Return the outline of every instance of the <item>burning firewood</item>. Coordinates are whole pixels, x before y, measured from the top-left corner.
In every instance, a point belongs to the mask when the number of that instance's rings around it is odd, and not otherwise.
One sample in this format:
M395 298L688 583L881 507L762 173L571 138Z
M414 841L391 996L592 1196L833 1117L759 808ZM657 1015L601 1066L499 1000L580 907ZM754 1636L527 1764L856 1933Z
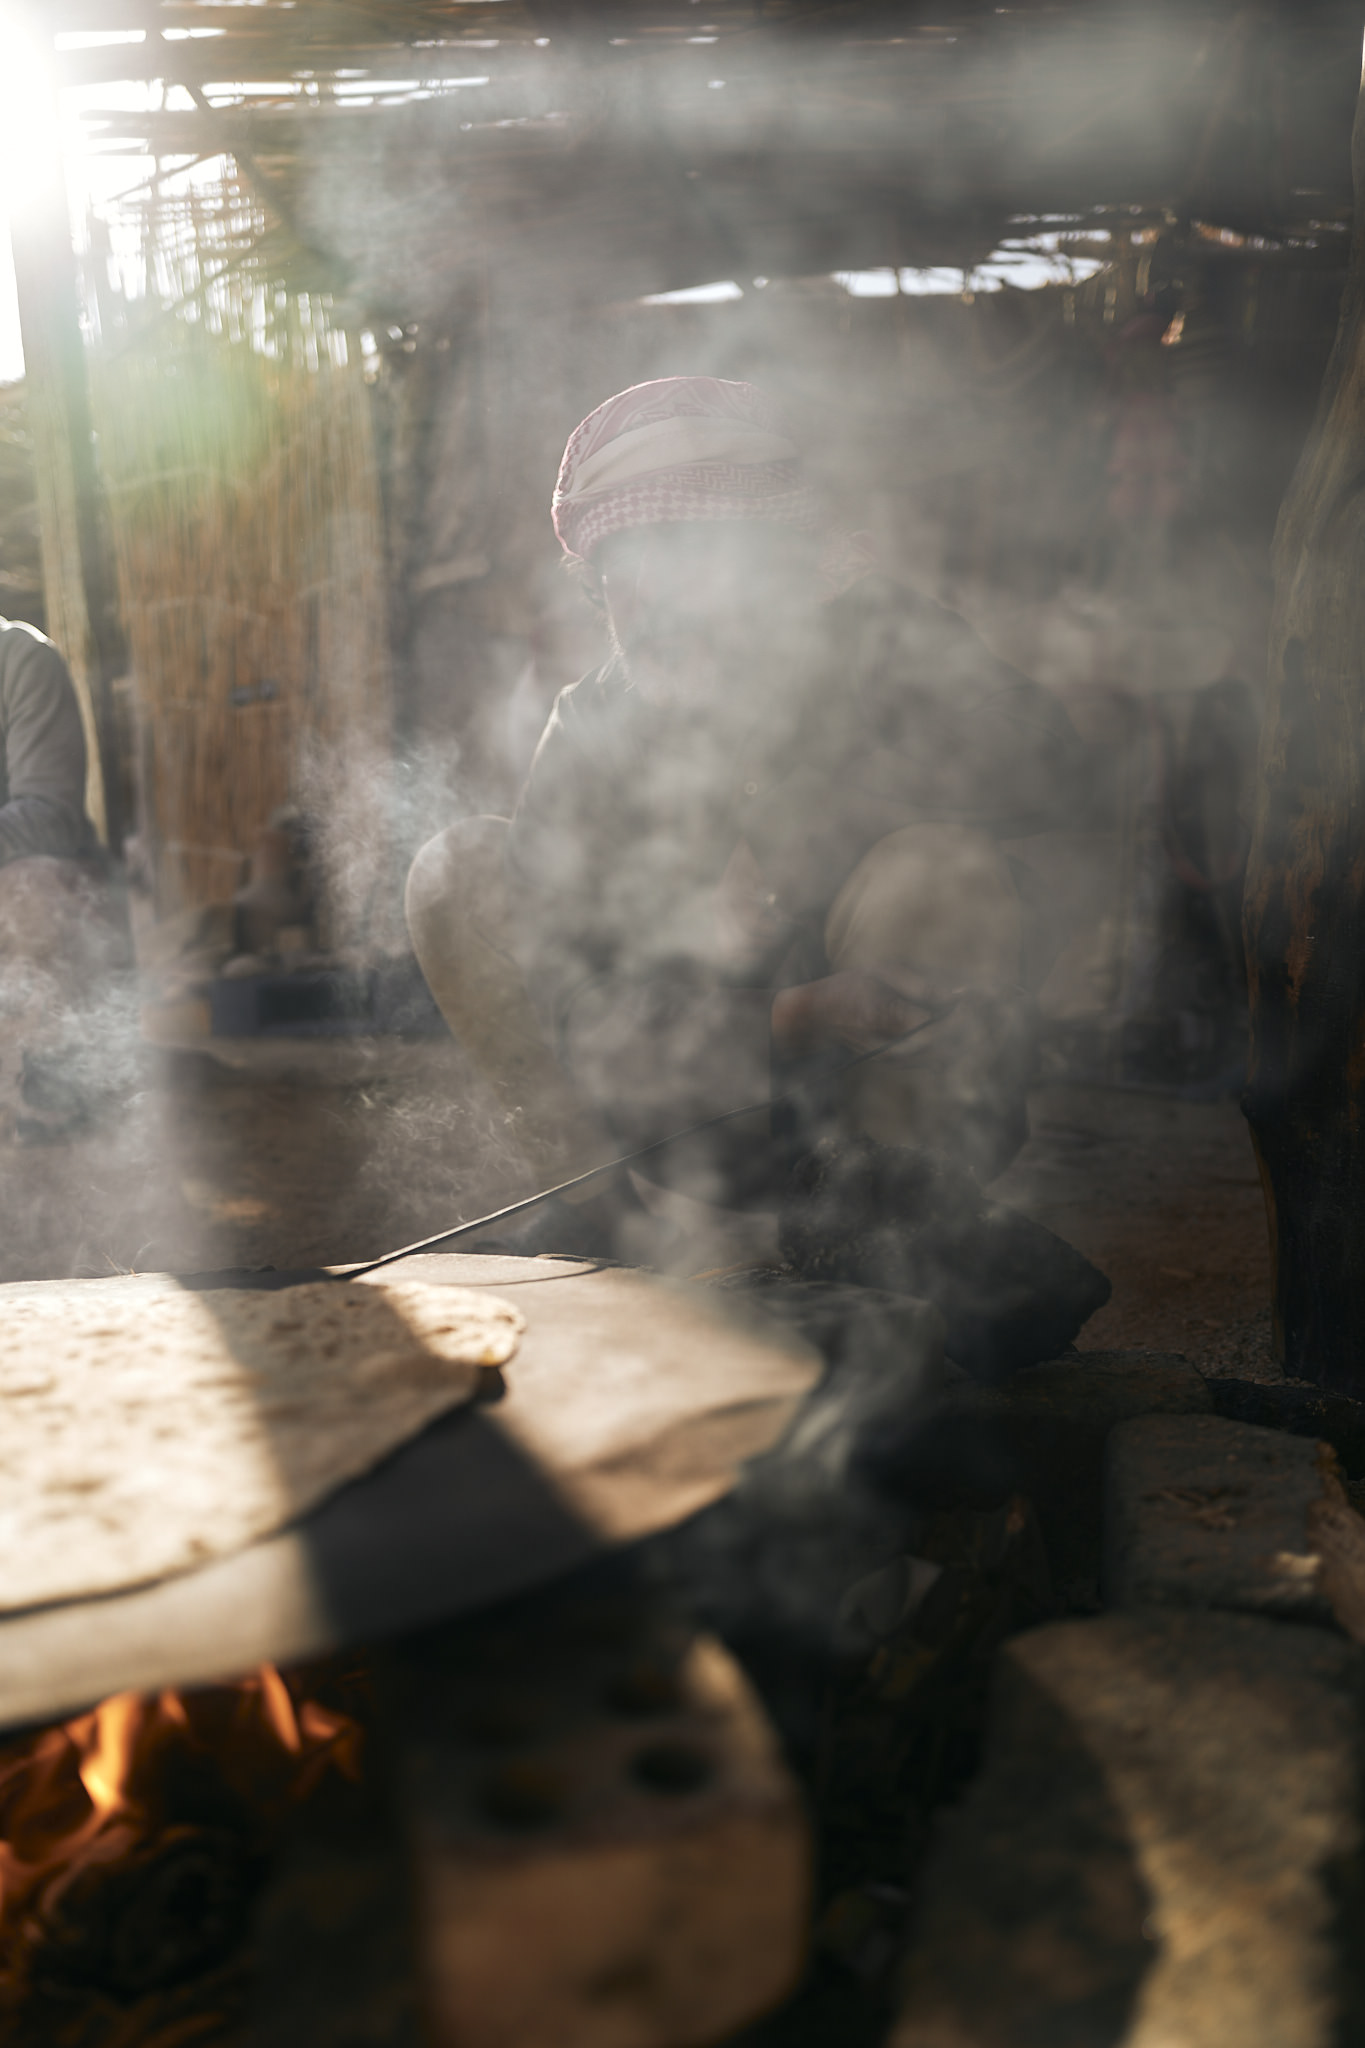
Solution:
M128 2043L155 2040L159 2029L134 2024L138 2004L221 1968L239 1946L286 1818L331 1774L359 1776L361 1724L265 1665L239 1684L188 1693L118 1694L68 1721L14 1740L0 1751L0 2025L20 2039L81 2041L92 2006L124 2013Z

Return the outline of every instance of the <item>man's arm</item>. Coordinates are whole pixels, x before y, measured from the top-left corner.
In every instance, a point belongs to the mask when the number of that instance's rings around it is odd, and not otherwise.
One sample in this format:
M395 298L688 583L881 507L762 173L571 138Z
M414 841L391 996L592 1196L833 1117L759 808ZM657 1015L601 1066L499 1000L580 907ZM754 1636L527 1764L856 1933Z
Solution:
M922 1002L864 969L854 967L778 991L771 1004L771 1028L774 1047L786 1057L801 1057L838 1046L851 1054L866 1053L887 1045L930 1020L940 995L926 991Z
M19 625L0 634L0 741L3 745L5 802L0 803L0 864L35 854L74 858L90 850L90 830L84 807L87 761L86 746L76 694L65 662L51 642Z

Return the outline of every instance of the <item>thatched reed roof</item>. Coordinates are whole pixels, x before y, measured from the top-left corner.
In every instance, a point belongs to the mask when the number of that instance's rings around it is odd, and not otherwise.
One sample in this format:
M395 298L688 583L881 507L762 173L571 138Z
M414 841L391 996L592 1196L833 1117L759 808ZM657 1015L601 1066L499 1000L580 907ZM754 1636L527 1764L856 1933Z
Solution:
M1359 72L1359 10L1341 0L1190 0L1029 0L1003 7L969 0L493 0L46 0L39 13L66 82L83 87L96 144L169 158L232 153L300 243L338 258L355 309L425 317L491 275L513 300L541 310L586 297L626 297L724 278L979 261L1020 216L1061 215L1081 227L1098 206L1189 228L1196 220L1245 239L1205 243L1262 262L1340 265L1349 215L1349 130ZM164 82L159 104L136 113L99 105L101 90L132 78ZM121 32L143 40L90 46L85 38Z

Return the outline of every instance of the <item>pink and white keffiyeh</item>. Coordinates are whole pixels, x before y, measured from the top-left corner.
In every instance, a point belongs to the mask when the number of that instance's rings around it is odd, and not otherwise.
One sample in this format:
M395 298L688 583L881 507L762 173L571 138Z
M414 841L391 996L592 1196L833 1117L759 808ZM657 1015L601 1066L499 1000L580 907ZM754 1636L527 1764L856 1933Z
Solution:
M805 480L800 454L774 402L751 384L708 377L673 377L642 383L616 395L587 416L568 441L551 504L555 532L569 557L585 560L610 533L663 522L758 519L817 533L822 524L816 495ZM856 545L863 537L828 535L824 571L828 581L843 589L871 566L870 550Z

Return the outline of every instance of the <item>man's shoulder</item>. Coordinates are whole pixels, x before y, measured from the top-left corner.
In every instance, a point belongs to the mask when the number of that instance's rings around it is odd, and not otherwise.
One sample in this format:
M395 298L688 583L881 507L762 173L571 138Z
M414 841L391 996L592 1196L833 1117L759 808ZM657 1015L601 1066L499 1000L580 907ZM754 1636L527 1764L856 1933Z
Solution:
M22 671L31 672L50 668L65 675L67 670L65 661L56 645L40 629L25 621L0 619L0 675L14 676Z
M626 681L623 666L618 657L613 657L561 689L555 701L556 708L564 707L572 716L584 715L623 698L626 693Z
M58 651L52 641L36 627L25 621L0 618L0 656L21 657L26 653L42 650L49 650L55 655Z
M613 731L622 729L629 724L636 700L628 687L622 664L613 658L560 690L553 703L547 724L545 738L557 733L584 745L594 744Z

